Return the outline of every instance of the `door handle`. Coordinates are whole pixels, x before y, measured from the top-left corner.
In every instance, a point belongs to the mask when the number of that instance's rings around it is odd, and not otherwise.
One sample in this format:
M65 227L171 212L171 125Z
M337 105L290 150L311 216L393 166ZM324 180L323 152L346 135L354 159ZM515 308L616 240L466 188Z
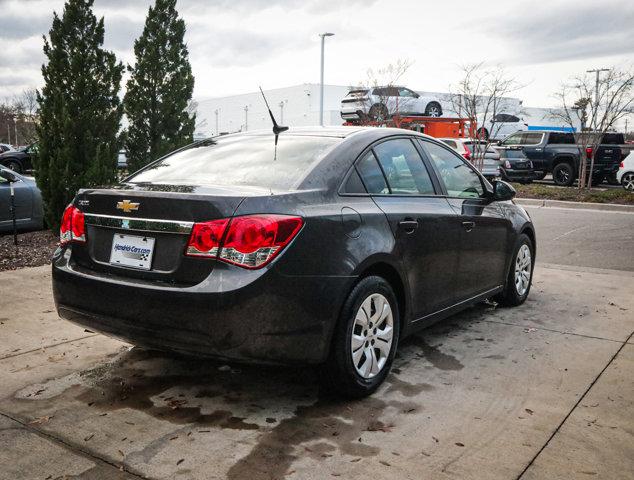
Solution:
M399 222L399 227L403 229L406 233L413 233L415 229L417 229L419 225L417 220L407 218Z
M461 223L463 227L467 232L470 232L475 226L475 222L473 221L465 221Z

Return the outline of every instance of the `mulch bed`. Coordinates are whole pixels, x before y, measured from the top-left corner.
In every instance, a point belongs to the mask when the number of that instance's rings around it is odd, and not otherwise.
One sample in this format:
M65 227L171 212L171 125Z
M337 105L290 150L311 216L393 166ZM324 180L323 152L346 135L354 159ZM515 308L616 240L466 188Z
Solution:
M13 234L3 234L0 237L0 271L13 270L25 267L31 267L49 264L51 260L51 256L55 249L60 238L48 230L34 232L22 233L18 233L18 243L17 247L13 245Z

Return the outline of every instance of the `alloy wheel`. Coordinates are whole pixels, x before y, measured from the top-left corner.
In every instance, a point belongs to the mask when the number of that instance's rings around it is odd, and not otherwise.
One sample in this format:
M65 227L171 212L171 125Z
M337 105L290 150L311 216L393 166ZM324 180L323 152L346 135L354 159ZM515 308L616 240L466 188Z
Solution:
M627 173L623 176L622 180L622 184L625 189L629 191L634 191L634 173Z
M570 178L569 172L565 171L567 170L560 169L557 173L557 179L560 184L567 184Z
M438 106L433 105L429 107L428 106L427 112L428 110L428 116L433 117L440 117L440 110Z
M518 295L522 296L526 294L530 284L532 265L531 252L529 246L525 244L523 244L517 253L515 265L515 285Z
M391 306L388 300L382 294L374 293L367 297L361 304L356 314L351 337L351 353L353 364L358 374L365 379L373 378L385 367L391 350L394 332L394 320Z

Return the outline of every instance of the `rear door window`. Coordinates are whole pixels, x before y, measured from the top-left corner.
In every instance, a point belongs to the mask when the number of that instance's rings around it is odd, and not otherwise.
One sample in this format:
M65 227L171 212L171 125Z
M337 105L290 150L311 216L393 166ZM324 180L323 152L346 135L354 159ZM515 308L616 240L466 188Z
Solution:
M390 193L384 176L373 152L369 151L357 162L356 167L359 174L364 184L366 189L369 194L386 194Z
M386 178L392 194L403 195L413 194L422 195L434 195L435 193L430 176L419 154L411 140L403 138L386 141L375 146L374 150Z
M574 144L575 140L574 135L570 133L564 133L554 132L549 134L548 144Z

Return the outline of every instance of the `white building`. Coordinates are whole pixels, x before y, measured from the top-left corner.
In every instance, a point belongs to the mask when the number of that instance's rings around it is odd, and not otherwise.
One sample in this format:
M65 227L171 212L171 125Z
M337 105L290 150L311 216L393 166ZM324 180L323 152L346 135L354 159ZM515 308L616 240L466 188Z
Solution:
M198 128L197 134L208 136L224 132L246 131L267 128L271 128L271 122L263 99L259 91L225 97L214 98L198 101L197 124L204 124ZM303 84L287 87L268 90L264 91L272 111L280 125L299 126L310 126L319 124L319 84ZM324 125L340 125L342 121L340 115L340 101L346 95L349 86L324 85Z
M263 98L258 90L250 93L207 99L198 101L196 138L212 136L222 133L272 128L271 122ZM293 127L319 125L319 103L320 99L319 84L307 84L298 85L264 91L272 111L279 124ZM541 128L562 128L561 122L554 119L550 113L552 109L523 107L520 98L505 98L504 110L515 115L526 116L517 125L518 130L537 126ZM324 85L324 125L341 125L340 108L341 99L346 95L350 87L341 85ZM436 98L441 104L445 116L456 116L449 93L417 91L422 95Z

